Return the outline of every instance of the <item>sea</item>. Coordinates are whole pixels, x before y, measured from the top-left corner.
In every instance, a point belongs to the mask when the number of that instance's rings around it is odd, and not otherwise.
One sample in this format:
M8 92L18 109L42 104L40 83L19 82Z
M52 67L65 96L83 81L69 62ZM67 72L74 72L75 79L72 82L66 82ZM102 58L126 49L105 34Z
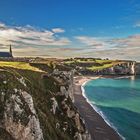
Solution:
M138 76L129 76L127 77L106 78L101 78L94 80L92 80L83 85L84 93L84 94L87 99L87 100L92 106L104 119L112 128L116 130L119 135L125 140L140 140L140 77Z

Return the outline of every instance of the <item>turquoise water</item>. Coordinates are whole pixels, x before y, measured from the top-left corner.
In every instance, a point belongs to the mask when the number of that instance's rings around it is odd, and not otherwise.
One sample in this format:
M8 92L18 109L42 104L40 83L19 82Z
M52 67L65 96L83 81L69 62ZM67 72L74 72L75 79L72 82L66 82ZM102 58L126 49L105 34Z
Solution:
M111 124L111 125L115 126L120 134L127 140L140 140L140 77L128 77L130 78L113 79L109 78L93 80L88 82L84 87L86 96L92 104L97 106L103 113L107 119Z

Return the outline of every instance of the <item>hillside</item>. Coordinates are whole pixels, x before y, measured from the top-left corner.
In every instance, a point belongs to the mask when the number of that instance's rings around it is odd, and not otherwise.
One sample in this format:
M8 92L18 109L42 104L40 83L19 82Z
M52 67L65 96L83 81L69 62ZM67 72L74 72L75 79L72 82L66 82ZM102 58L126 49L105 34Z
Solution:
M66 72L66 73L59 71L52 72L53 67L49 64L31 64L23 62L0 62L0 105L1 103L0 110L0 140L7 140L40 140L72 140L76 139L79 140L83 139L84 140L90 139L88 135L84 124L77 110L72 103L73 97L72 79L73 77L71 72Z

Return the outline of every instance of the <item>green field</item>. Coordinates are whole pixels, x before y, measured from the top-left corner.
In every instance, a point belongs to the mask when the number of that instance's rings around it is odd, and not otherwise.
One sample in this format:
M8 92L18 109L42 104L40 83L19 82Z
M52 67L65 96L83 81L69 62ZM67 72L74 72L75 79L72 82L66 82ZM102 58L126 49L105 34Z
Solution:
M10 62L0 61L0 67L9 67L19 69L26 70L39 71L37 72L42 71L37 68L32 66L28 63L24 62Z
M112 62L111 64L105 64L102 66L95 66L89 67L86 69L91 70L93 71L100 70L112 67L113 66Z
M78 66L80 64L86 64L84 65L89 64L93 64L93 66L86 67L87 70L95 71L104 69L109 68L113 66L119 64L117 63L121 63L121 61L115 60L101 59L96 59L86 58L88 59L84 58L82 59L72 59L64 62L64 64L71 66L72 65Z

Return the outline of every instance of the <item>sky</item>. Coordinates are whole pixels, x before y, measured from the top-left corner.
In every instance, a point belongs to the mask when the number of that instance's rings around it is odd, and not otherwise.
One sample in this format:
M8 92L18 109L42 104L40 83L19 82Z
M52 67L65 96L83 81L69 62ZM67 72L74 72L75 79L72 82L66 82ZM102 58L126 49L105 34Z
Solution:
M14 56L27 56L58 57L95 57L115 59L130 59L140 61L140 0L0 0L0 51L8 51L10 43L12 45Z

